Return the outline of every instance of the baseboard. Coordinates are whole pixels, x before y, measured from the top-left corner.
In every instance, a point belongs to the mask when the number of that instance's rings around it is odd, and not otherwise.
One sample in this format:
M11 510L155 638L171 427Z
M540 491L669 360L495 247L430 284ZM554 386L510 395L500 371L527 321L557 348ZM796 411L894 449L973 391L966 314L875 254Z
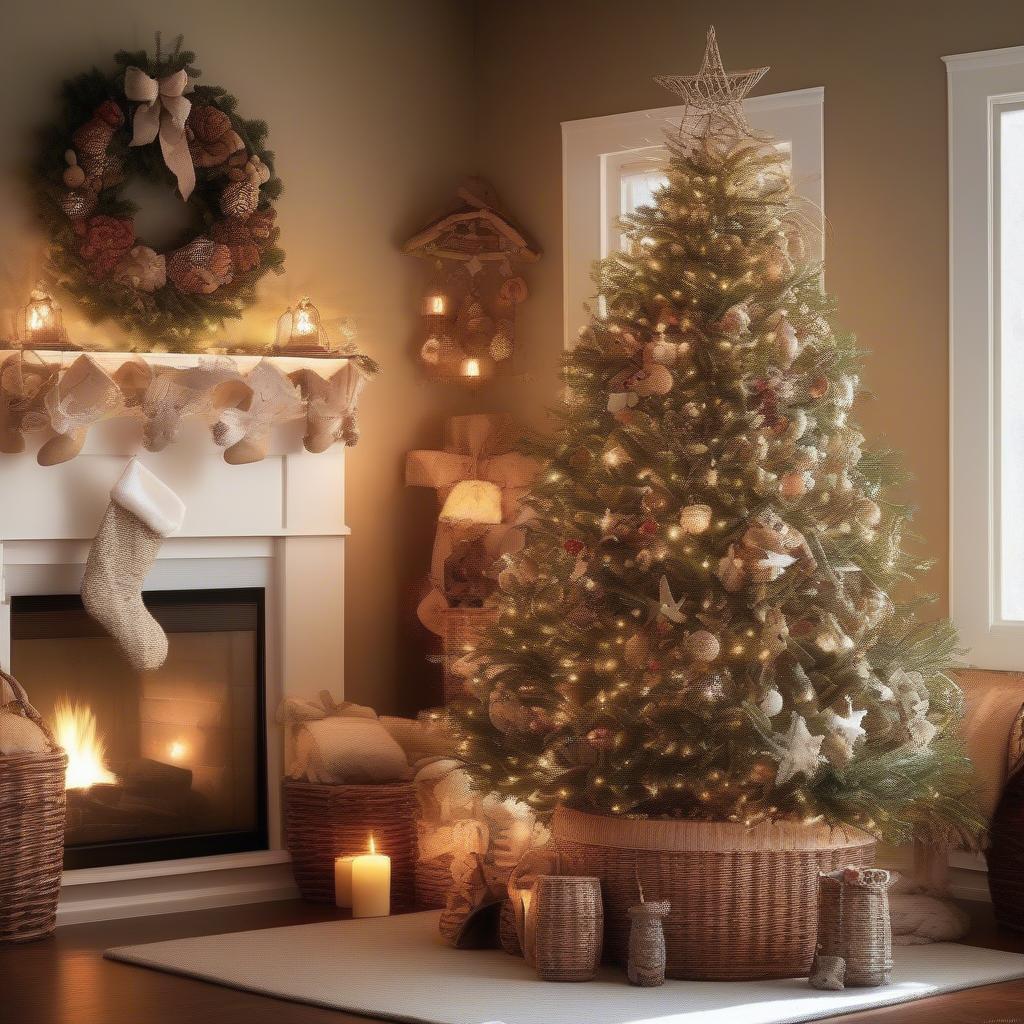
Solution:
M83 879L80 874L62 885L57 914L57 927L104 920L184 912L295 898L299 895L288 863L277 862L240 866L217 867L202 865L206 870L188 871L159 875L147 870L134 877Z
M987 865L983 854L952 851L949 856L948 884L951 895L957 899L985 903L991 902L987 876ZM914 879L913 849L909 847L896 848L881 846L878 851L877 862L879 866L897 871L905 878Z

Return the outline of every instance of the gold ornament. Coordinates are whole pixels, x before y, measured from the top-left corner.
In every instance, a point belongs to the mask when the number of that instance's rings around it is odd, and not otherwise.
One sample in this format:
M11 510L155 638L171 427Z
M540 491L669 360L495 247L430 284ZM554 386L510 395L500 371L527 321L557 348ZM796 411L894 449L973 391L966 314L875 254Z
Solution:
M791 472L783 475L780 479L780 492L783 497L790 499L801 497L813 486L813 479L808 472Z
M706 630L698 630L688 636L684 642L684 651L690 660L702 662L712 662L721 654L721 645L719 639L713 634Z
M881 519L881 511L878 505L872 499L865 497L860 497L854 501L852 510L854 516L860 524L866 527L871 528L877 527Z
M699 535L705 532L710 528L713 511L710 506L702 504L686 505L680 512L679 523L680 527L685 534Z

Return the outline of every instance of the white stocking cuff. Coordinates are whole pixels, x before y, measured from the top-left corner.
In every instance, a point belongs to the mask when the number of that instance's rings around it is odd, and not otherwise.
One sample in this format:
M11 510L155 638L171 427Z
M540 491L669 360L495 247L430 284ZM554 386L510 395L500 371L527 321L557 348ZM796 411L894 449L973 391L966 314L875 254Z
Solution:
M111 499L119 505L136 516L158 535L165 537L177 532L183 523L185 512L185 505L171 489L137 459L133 457L111 492Z

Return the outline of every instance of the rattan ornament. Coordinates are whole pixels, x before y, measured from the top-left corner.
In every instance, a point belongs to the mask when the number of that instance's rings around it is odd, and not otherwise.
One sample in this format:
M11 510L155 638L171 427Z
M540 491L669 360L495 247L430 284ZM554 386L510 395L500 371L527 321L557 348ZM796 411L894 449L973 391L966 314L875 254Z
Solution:
M895 878L888 871L870 868L849 867L819 876L818 931L816 954L810 977L811 987L838 990L847 987L876 987L890 983L892 967L892 939L888 900L888 887Z
M666 951L663 921L670 911L670 904L665 901L644 901L642 886L640 890L641 902L628 910L631 921L628 950L627 976L630 983L640 987L656 987L665 983Z

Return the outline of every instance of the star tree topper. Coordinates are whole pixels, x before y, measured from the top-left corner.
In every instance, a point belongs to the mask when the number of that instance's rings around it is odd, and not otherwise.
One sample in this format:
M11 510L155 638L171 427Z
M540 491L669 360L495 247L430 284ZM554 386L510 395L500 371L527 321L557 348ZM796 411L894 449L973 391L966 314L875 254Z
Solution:
M681 97L686 108L682 121L691 121L703 126L703 130L692 133L707 136L724 130L731 134L744 135L753 134L743 112L743 99L768 71L768 67L729 72L724 69L718 46L714 27L709 27L707 35L707 43L702 66L697 75L672 75L656 76L654 80L660 85Z

